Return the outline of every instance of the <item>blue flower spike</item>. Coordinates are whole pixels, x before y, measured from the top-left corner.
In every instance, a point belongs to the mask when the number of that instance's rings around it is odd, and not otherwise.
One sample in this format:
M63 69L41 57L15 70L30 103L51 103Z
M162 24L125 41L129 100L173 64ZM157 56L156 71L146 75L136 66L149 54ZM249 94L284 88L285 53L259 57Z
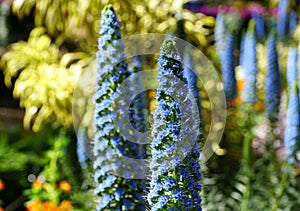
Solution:
M101 22L100 37L98 41L98 50L96 57L98 66L97 73L97 81L95 97L94 124L94 131L95 131L93 152L96 158L93 164L95 170L94 179L97 184L94 193L99 197L96 211L111 210L146 210L146 200L139 195L145 191L145 181L126 178L112 174L111 169L123 169L124 167L118 158L123 156L130 157L140 157L139 148L134 148L137 144L133 144L129 141L124 139L120 134L114 121L116 114L113 107L114 102L118 97L118 87L131 73L127 70L128 65L125 61L126 57L124 53L124 47L120 42L121 37L119 21L112 6L108 5L102 10L101 17Z
M186 129L181 122L187 119L193 122L193 117L186 118L184 109L180 109L179 103L173 99L181 99L187 94L176 90L177 84L176 80L171 79L175 77L184 82L188 81L184 76L184 69L181 63L181 59L177 50L175 40L169 39L163 43L158 61L159 65L158 70L158 76L159 86L157 90L156 98L158 105L154 115L154 121L151 133L151 150L152 158L150 164L151 175L150 178L150 190L148 194L148 201L151 211L157 211L162 210L171 211L180 210L201 211L201 199L200 195L201 187L200 183L201 177L199 160L200 154L200 149L198 140L194 140L193 144L187 144L184 146L185 141L182 134L182 130L187 133L184 137L188 137L190 132L192 137L200 137L194 136L195 130L198 136L200 133L199 125L191 130Z
M249 24L248 30L245 35L244 34L242 45L243 43L241 54L241 62L242 60L241 66L244 73L245 79L245 83L244 87L242 91L242 98L243 102L253 105L255 103L257 99L256 90L256 81L257 69L256 48L256 42L255 33L254 35L255 27L254 29L255 24L254 20L251 20Z
M296 160L296 154L300 149L299 144L300 146L300 104L299 99L298 82L297 78L298 74L297 67L297 52L295 47L290 47L288 56L287 65L287 78L288 94L289 98L286 121L286 127L284 137L284 142L286 149L286 154L288 163L293 164Z
M281 87L281 76L279 70L278 59L277 46L276 48L277 42L276 36L273 30L268 37L267 46L267 63L268 63L266 76L265 83L265 94L266 112L269 119L273 122L277 121L278 117L279 107L280 103Z

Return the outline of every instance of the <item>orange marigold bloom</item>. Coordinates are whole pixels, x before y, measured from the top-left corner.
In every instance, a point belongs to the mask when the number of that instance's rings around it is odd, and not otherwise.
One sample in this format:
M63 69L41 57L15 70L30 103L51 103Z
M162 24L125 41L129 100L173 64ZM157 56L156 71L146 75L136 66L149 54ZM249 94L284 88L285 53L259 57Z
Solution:
M60 205L60 211L70 211L72 208L72 202L71 202L67 200L63 200Z
M67 193L71 191L71 187L70 183L66 182L68 181L62 180L64 181L60 181L59 187L63 192Z
M4 208L2 207L0 207L0 211L4 211Z
M152 90L148 92L148 98L150 99L154 99L156 94L156 91Z
M37 179L33 182L32 187L33 188L41 188L39 189L43 188L43 182L39 179Z
M41 211L42 207L42 203L41 200L33 200L35 201L30 201L26 206L26 211Z
M44 204L43 211L59 211L59 208L57 207L55 202L51 201L45 201Z
M1 178L0 181L0 190L4 190L5 188L5 184L3 180Z
M241 79L237 81L237 89L238 91L242 91L244 87L245 81L244 79Z

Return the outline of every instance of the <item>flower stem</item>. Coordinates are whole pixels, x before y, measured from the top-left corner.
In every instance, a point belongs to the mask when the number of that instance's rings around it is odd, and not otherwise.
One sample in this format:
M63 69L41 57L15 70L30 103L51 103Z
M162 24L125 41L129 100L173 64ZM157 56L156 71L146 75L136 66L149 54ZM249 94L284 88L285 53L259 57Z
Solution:
M251 136L248 132L248 134L246 134L243 145L243 165L244 171L246 178L246 185L245 183L246 188L244 192L243 193L243 197L241 207L241 211L245 211L249 209L248 208L250 193L251 185L250 187L251 175L250 159L251 141Z
M288 166L284 166L283 169L283 173L282 178L281 180L279 189L275 193L275 201L273 205L271 210L273 211L277 211L284 191L286 187L287 182L289 178L290 173L289 172L289 168Z

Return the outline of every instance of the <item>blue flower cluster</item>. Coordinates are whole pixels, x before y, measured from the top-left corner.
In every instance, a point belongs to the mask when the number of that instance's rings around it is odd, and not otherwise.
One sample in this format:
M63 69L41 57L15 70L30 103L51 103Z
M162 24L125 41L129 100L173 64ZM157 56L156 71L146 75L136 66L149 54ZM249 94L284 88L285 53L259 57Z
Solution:
M194 63L191 56L190 56L189 52L185 52L184 57L184 64L187 65L184 72L184 76L187 80L187 82L189 89L192 93L192 94L195 99L200 113L201 111L201 100L199 95L199 91L200 91L197 85L197 81L198 82L196 73L191 69L189 68L194 68Z
M87 129L83 127L80 127L77 133L77 154L78 160L81 166L82 169L87 168L87 164L88 156L84 148L84 145L83 145L88 139L87 133Z
M267 61L268 65L267 70L265 82L265 95L266 95L265 99L267 116L272 121L276 121L278 118L279 106L280 102L281 86L281 76L279 71L278 60L278 56L276 47L277 41L274 33L270 33L267 44Z
M233 53L237 47L236 36L236 30L227 24L226 25L225 15L221 13L218 13L216 19L215 36L215 40L216 48L221 64L222 76L222 80L225 94L227 101L235 100L237 93L236 86L235 67L238 63L238 57Z
M236 81L235 72L234 67L235 69L235 59L234 52L235 38L234 34L230 32L226 32L225 34L225 38L224 42L225 42L224 50L220 55L220 59L222 66L222 80L224 88L225 95L227 100L229 101L235 99L237 94L236 85Z
M224 15L222 13L218 13L216 17L216 22L215 31L214 36L215 34L215 41L216 49L218 53L220 58L223 56L221 54L224 50L224 36L226 29L224 21Z
M295 11L293 10L291 10L290 14L289 27L289 31L290 33L297 27L298 17Z
M258 39L262 39L265 35L266 32L264 19L262 15L263 14L255 13L254 12L253 17L255 21L255 31L258 38Z
M280 0L278 6L278 12L277 29L277 33L279 37L284 37L288 30L288 7L290 0Z
M147 97L146 92L142 92L137 95L131 103L131 106L129 111L130 113L130 120L133 126L137 131L144 132L147 130L147 122L146 117L148 116L147 103ZM134 73L141 71L142 65L141 58L140 56L136 56L132 58L131 68L131 72ZM131 82L132 86L130 88L132 91L137 90L143 90L143 81L137 79L139 79L140 78L134 77Z
M252 104L257 100L256 91L256 82L257 68L256 63L257 65L256 52L256 39L253 31L254 31L250 26L254 24L249 24L249 28L246 34L244 35L242 45L243 43L241 54L241 66L244 72L245 79L245 83L244 88L242 92L242 97L243 101L247 103Z
M129 113L130 122L135 130L141 132L146 132L147 130L147 119L148 115L147 102L147 92L142 92L135 96L134 98L130 104ZM145 144L140 144L131 142L132 146L132 149L137 149L136 155L137 154L138 154L137 159L145 159L148 157L147 150L147 145ZM142 58L139 56L135 56L132 60L130 70L132 74L142 71ZM131 83L129 90L132 94L133 93L137 90L144 90L143 85L143 81L138 77L133 77Z
M300 148L300 141L299 143L300 137L300 105L299 98L298 83L297 76L298 78L297 63L296 65L297 59L297 53L295 47L290 47L287 64L287 82L288 86L289 100L287 114L287 121L284 138L284 142L286 149L287 160L290 164L295 163L296 153Z
M98 41L99 50L96 55L98 67L97 74L98 72L95 99L96 103L94 113L94 129L95 131L93 152L96 158L94 165L95 170L94 179L97 184L94 193L100 197L96 210L145 210L145 200L138 193L143 193L145 189L145 185L143 180L139 180L127 179L117 176L111 174L111 168L118 169L122 164L117 158L121 156L137 157L139 153L138 149L134 150L130 142L121 137L114 122L116 114L113 110L113 102L118 96L116 91L118 87L130 74L125 61L124 46L117 40L121 38L119 23L118 19L111 5L104 7L102 12L101 21L100 37Z
M162 45L160 58L158 60L159 66L158 73L159 86L157 90L156 98L158 105L154 115L154 121L151 133L151 150L152 158L150 164L151 175L150 182L150 190L148 194L148 201L152 211L161 210L201 210L201 199L200 194L201 188L200 181L201 179L200 166L198 162L200 155L200 149L198 140L195 140L191 143L184 144L185 141L181 133L185 133L195 137L193 133L199 134L199 125L195 124L197 128L187 128L183 126L181 120L193 121L193 117L187 118L187 114L183 113L188 109L180 109L179 104L173 99L186 99L187 94L180 90L176 89L180 85L178 81L174 80L174 77L179 79L183 82L187 82L184 76L184 70L181 64L179 55L174 40L166 40Z
M299 38L298 45L298 49L297 62L298 76L298 90L300 95L300 40Z

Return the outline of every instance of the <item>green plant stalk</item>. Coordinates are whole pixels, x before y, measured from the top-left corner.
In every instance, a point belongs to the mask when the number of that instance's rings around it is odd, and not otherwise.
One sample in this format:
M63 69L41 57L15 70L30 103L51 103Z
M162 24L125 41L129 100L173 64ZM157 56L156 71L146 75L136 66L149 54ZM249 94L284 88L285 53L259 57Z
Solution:
M57 162L61 152L60 151L61 146L60 141L59 139L55 139L54 148L52 152L51 153L51 157L50 159L48 171L54 174L48 175L46 176L49 176L49 182L51 183L55 183L56 181L54 180L56 180L55 176L55 172L57 172Z
M274 196L275 201L273 205L271 210L273 211L277 211L282 197L284 191L286 187L286 185L290 175L290 170L289 172L290 167L288 165L283 167L283 175L281 180L279 189L275 193L275 198Z
M243 145L243 166L246 178L246 188L244 192L243 193L243 197L241 205L241 211L247 211L248 209L249 200L250 196L251 184L250 186L251 176L250 158L251 146L251 134L247 133L245 136L245 137Z
M50 157L49 166L45 168L44 173L44 175L49 182L51 184L55 184L58 178L58 166L57 168L59 158L63 157L62 156L62 150L61 152L63 145L63 139L60 134L59 136L54 139L54 143L53 150L50 151ZM59 201L59 192L55 191L55 189L49 187L48 186L49 198L51 201L55 201L57 204Z

